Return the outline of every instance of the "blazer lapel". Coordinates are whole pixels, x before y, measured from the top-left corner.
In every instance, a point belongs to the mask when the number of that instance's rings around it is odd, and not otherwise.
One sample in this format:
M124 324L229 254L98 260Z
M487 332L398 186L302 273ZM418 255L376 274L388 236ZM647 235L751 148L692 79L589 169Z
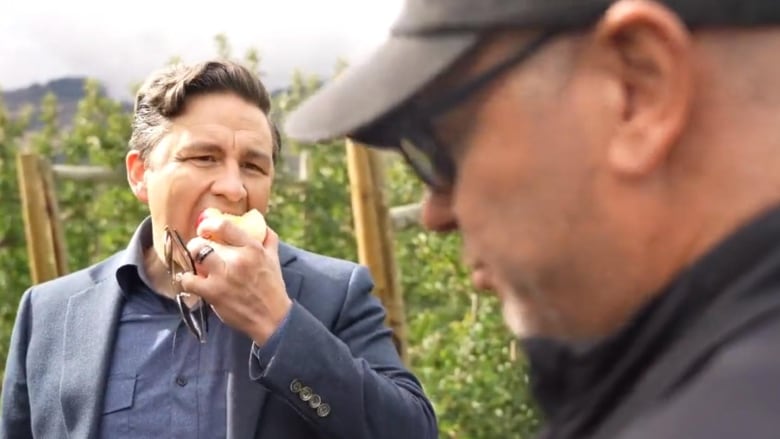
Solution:
M115 276L111 275L99 283L70 298L66 309L64 339L64 357L60 388L60 399L67 430L71 438L91 438L96 436L104 393L106 376L121 303L121 294Z
M227 439L251 439L255 437L263 408L268 392L266 388L250 379L248 371L242 367L235 369L243 372L228 376ZM280 262L282 266L282 273L288 295L293 301L298 297L302 283L302 275L287 266L297 258L289 248L280 246ZM252 341L247 337L241 335L232 338L231 351L234 359L239 365L244 364L248 366L250 360Z

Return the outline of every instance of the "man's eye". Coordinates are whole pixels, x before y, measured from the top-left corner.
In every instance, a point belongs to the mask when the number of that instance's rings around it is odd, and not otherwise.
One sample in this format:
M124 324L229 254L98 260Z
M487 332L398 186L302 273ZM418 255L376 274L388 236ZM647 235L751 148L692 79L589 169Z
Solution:
M268 171L263 167L259 165L252 163L246 163L245 162L244 167L254 172L259 172L263 174L268 174Z
M204 155L200 156L193 156L188 158L188 160L192 161L205 163L216 162L216 157L215 157L211 155Z

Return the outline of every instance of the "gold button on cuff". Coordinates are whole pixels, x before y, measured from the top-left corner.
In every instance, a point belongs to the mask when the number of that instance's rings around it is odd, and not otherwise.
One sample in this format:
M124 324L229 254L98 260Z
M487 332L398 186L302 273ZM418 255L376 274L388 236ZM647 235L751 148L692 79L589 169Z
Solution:
M291 382L290 386L290 390L294 393L298 393L302 391L303 386L301 382L296 379Z
M314 394L309 401L309 404L312 409L316 409L322 404L322 400L320 396L318 394Z
M331 410L330 406L326 403L322 403L316 410L318 416L322 417L326 417L330 414Z
M314 393L310 387L306 386L301 389L299 395L300 399L304 401L309 401L312 397Z

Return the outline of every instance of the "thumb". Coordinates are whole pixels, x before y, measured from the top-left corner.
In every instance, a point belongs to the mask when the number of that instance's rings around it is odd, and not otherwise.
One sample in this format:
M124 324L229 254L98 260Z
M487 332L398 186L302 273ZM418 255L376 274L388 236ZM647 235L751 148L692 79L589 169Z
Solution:
M268 226L267 233L265 239L262 244L265 249L271 252L276 253L278 252L279 242L279 237L277 233L272 229Z

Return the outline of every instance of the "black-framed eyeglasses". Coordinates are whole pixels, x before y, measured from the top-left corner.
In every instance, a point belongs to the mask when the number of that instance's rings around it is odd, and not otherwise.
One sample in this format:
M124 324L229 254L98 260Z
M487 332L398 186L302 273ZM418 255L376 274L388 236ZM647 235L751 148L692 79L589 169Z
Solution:
M209 304L204 300L200 298L200 306L195 310L196 318L193 318L193 310L185 303L185 299L192 295L184 291L177 279L179 274L188 272L193 274L197 274L194 261L180 235L176 230L166 226L164 230L164 255L171 280L171 284L175 295L175 300L179 309L181 317L187 327L201 343L205 343L208 329Z
M443 95L424 104L411 103L401 109L389 122L395 134L397 146L407 162L422 181L435 191L448 191L456 180L456 166L446 146L437 140L432 124L435 119L463 102L470 96L513 67L527 59L560 31L548 31L535 38L513 55L476 77Z

